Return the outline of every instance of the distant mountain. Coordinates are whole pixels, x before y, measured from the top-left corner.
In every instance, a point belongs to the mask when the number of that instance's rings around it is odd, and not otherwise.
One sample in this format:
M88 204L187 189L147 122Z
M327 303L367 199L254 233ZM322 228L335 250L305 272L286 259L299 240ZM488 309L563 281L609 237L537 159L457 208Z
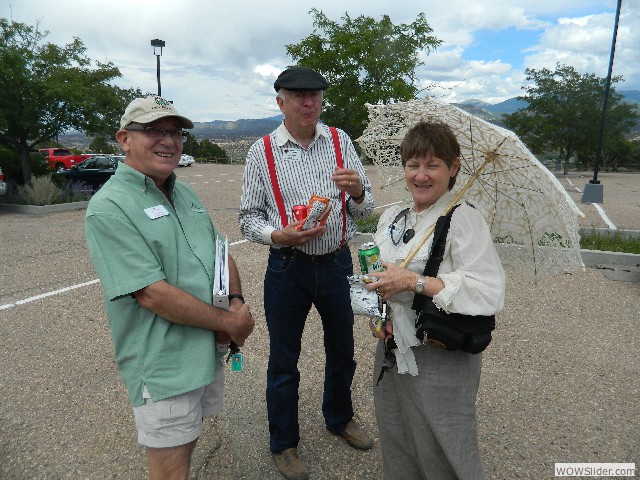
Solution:
M496 104L492 104L476 99L467 100L463 102L453 104L458 107L489 122L504 126L503 115L507 114L511 114L518 110L527 106L527 102L518 99L515 97ZM622 90L617 92L623 96L623 102L640 104L640 90Z
M619 91L618 93L624 96L623 101L630 103L633 103L640 104L640 90L628 90L624 91Z
M516 98L512 98L505 101L496 104L490 105L486 109L493 113L501 115L502 114L510 114L514 112L519 109L527 107L527 102L520 100Z
M217 120L206 122L194 122L195 128L190 132L198 139L230 140L240 138L258 138L273 131L282 121L283 115L259 119L242 119L234 121L227 121ZM525 107L527 102L522 102L515 97L506 101L494 104L475 99L465 101L455 105L462 109L487 121L498 124L503 126L502 115L506 113L514 113L517 109Z
M279 115L271 117L258 119L243 119L232 121L217 120L206 122L194 122L195 127L191 132L197 139L208 139L224 141L231 141L242 138L255 139L271 132L281 123L283 116ZM503 114L510 114L521 108L526 107L526 103L516 98L512 98L505 101L493 104L476 99L468 100L454 105L489 122L504 126L502 119ZM90 139L78 132L68 132L68 134L59 136L61 144L70 147L85 148L90 143ZM621 90L617 92L624 96L623 100L630 103L640 104L640 90Z
M453 103L453 105L471 114L491 123L502 125L501 120L501 114L496 114L488 109L493 106L488 103L476 100L468 100L461 103Z
M194 122L194 129L190 132L197 138L221 139L247 137L260 137L273 131L282 121L283 115L260 119L242 119L234 121L226 121L216 120L208 122Z

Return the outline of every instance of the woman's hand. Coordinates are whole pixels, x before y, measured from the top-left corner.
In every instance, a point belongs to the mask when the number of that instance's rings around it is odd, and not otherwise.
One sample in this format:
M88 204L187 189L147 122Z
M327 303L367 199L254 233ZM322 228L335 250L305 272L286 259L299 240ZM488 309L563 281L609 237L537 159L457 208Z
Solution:
M369 323L369 327L374 337L384 341L388 338L393 336L393 321L388 319L382 329L377 333L373 318Z
M368 290L374 290L385 300L398 293L405 291L415 292L415 288L420 276L418 273L402 268L395 264L391 263L383 262L384 271L372 273L368 275L379 279L364 286ZM443 282L440 278L427 276L424 289L422 294L431 297L437 295L445 286Z
M400 267L392 263L383 262L384 271L372 273L368 275L379 279L364 286L368 290L374 290L385 300L398 293L405 291L414 291L414 288L419 278L418 274Z

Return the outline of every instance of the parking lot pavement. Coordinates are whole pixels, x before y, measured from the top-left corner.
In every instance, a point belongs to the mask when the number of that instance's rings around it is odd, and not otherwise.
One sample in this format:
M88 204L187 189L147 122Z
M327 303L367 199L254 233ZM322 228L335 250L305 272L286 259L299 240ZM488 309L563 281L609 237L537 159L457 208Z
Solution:
M145 454L137 445L132 413L116 369L99 284L89 282L95 279L84 242L83 211L36 216L0 213L2 256L0 264L0 408L0 479L146 479ZM479 439L488 479L535 479L552 477L554 462L638 462L640 370L636 348L640 341L638 322L639 284L608 280L601 271L589 268L567 275L559 275L534 286L509 274L505 310L498 317L495 339L483 356L483 375L478 399ZM258 324L245 347L245 371L227 373L224 413L208 421L194 454L191 479L279 479L268 450L268 434L264 396L268 342L261 297L267 248L242 242L236 223L242 167L236 166L197 165L176 172L196 189L218 226L230 237L231 252L240 267L245 295ZM301 434L300 454L314 479L381 479L380 451L378 441L370 452L355 451L324 429L321 412L321 393L324 364L321 325L315 310L306 325L301 358L300 418ZM372 399L372 360L374 344L363 317L356 317L355 331L357 368L352 391L357 418L376 436ZM640 175L609 178L603 173L605 212L621 227L639 229ZM38 299L39 295L73 285L84 286ZM383 192L376 192L379 204L387 200ZM584 212L593 206L578 205Z

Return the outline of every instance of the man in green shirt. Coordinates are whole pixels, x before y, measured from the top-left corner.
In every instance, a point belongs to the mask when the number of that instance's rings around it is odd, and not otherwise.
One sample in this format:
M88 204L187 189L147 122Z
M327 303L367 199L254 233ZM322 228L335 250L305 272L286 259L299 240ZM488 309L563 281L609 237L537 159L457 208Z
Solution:
M153 96L134 100L126 109L116 136L126 156L114 175L92 198L86 212L86 238L92 261L101 281L117 364L135 414L139 443L146 447L150 478L187 479L192 450L202 430L202 417L218 413L222 408L224 377L222 354L216 350L216 344L234 342L241 347L254 328L254 321L242 296L239 274L235 263L229 255L229 310L212 307L217 232L198 197L188 185L176 181L174 171L180 158L185 134L182 128L193 128L193 123L162 98Z

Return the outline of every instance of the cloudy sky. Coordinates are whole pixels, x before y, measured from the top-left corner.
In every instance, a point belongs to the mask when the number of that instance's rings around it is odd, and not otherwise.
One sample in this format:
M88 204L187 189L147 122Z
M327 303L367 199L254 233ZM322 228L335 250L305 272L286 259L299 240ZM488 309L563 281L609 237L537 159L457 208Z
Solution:
M268 117L278 114L272 85L278 73L294 62L286 54L285 45L297 43L314 31L309 10L313 7L320 9L332 20L339 22L346 12L352 18L363 15L379 20L386 13L394 24L411 23L421 11L443 44L436 52L424 57L417 76L424 85L438 84L427 93L449 102L476 99L496 103L521 94L525 68L554 68L557 62L574 66L580 73L593 73L601 77L607 76L617 1L613 0L473 0L325 0L321 2L245 0L222 1L206 0L180 0L169 2L158 0L0 0L0 17L32 25L39 23L40 29L50 31L47 41L63 46L77 36L84 42L89 57L100 62L113 62L123 74L116 84L123 87L140 87L144 92L157 93L156 60L149 40L159 38L166 42L161 59L162 96L173 101L179 111L196 121L225 120ZM640 89L640 0L623 0L616 46L613 75L623 75L625 82L617 86L617 90Z

